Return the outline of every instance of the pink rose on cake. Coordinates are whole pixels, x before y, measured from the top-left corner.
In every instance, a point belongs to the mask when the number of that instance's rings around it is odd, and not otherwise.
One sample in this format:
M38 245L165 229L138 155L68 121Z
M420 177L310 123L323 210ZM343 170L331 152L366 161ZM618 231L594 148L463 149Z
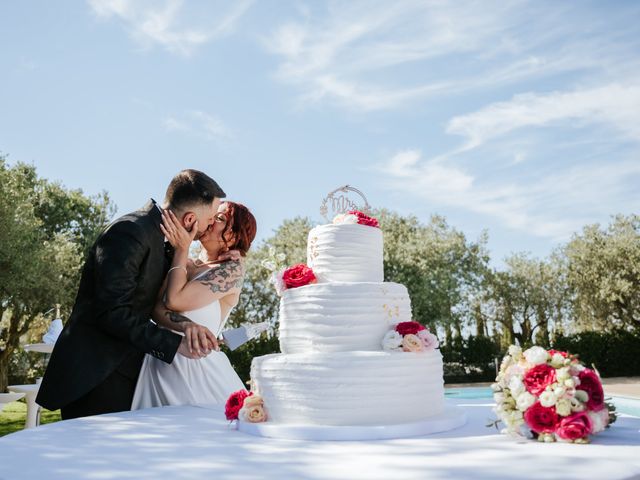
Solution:
M413 334L408 334L403 337L402 343L403 351L408 352L420 352L424 350L424 346L422 341L417 335Z
M317 281L316 277L311 268L304 264L299 264L288 268L283 273L282 278L286 288L295 288L318 282Z
M357 210L353 210L346 213L349 215L354 215L357 219L357 223L363 225L379 228L379 223L377 219L373 217L369 216L362 212Z
M420 352L437 348L439 344L437 337L430 332L427 328L418 322L413 321L399 323L391 330L386 334L382 341L383 350L390 351Z
M244 402L243 407L239 410L238 415L239 419L251 423L260 423L267 420L267 414L264 405L264 401L260 395L253 395L246 398Z
M332 222L334 224L357 224L358 222L358 218L356 215L349 213L342 213L344 214L339 214L335 216Z

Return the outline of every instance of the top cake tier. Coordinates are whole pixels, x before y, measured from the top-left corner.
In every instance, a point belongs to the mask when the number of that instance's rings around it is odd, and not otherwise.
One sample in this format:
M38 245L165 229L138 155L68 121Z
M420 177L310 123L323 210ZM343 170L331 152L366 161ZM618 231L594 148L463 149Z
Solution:
M307 265L311 267L319 283L332 282L382 282L384 274L383 269L383 237L382 232L379 228L357 224L326 224L314 228L309 232L307 248Z

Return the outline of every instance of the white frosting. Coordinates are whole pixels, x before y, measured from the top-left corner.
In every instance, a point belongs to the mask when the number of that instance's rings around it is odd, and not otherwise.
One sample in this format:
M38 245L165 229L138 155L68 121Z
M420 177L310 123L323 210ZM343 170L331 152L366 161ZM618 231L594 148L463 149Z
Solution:
M293 424L344 425L388 425L418 421L440 413L444 410L444 399L442 357L438 350L418 353L398 352L350 352L295 354L272 354L252 359L251 378L258 393L263 396L269 417L269 421Z
M382 232L379 228L357 224L328 224L315 227L309 232L307 248L307 264L314 272L319 282L383 282L383 237Z
M296 353L380 350L383 337L398 322L411 321L411 307L409 295L405 286L397 283L385 282L363 283L337 282L335 283L313 284L302 287L286 290L281 298L279 317L280 346L283 353Z

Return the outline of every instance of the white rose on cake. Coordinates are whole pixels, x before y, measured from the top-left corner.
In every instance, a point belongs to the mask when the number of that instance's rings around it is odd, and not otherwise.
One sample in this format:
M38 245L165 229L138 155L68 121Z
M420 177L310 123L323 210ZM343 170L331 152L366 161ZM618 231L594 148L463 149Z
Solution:
M401 345L402 347L402 343L403 337L395 330L391 330L385 335L382 342L382 346L383 350L390 351L397 351L402 350Z

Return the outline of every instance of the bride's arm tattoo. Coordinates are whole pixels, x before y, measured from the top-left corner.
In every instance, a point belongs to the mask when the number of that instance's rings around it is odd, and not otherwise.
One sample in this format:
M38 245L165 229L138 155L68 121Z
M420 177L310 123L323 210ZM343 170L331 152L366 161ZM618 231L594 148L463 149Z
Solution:
M201 284L208 286L213 293L224 293L234 288L238 288L242 287L244 276L244 270L240 261L232 260L212 268L198 280Z

